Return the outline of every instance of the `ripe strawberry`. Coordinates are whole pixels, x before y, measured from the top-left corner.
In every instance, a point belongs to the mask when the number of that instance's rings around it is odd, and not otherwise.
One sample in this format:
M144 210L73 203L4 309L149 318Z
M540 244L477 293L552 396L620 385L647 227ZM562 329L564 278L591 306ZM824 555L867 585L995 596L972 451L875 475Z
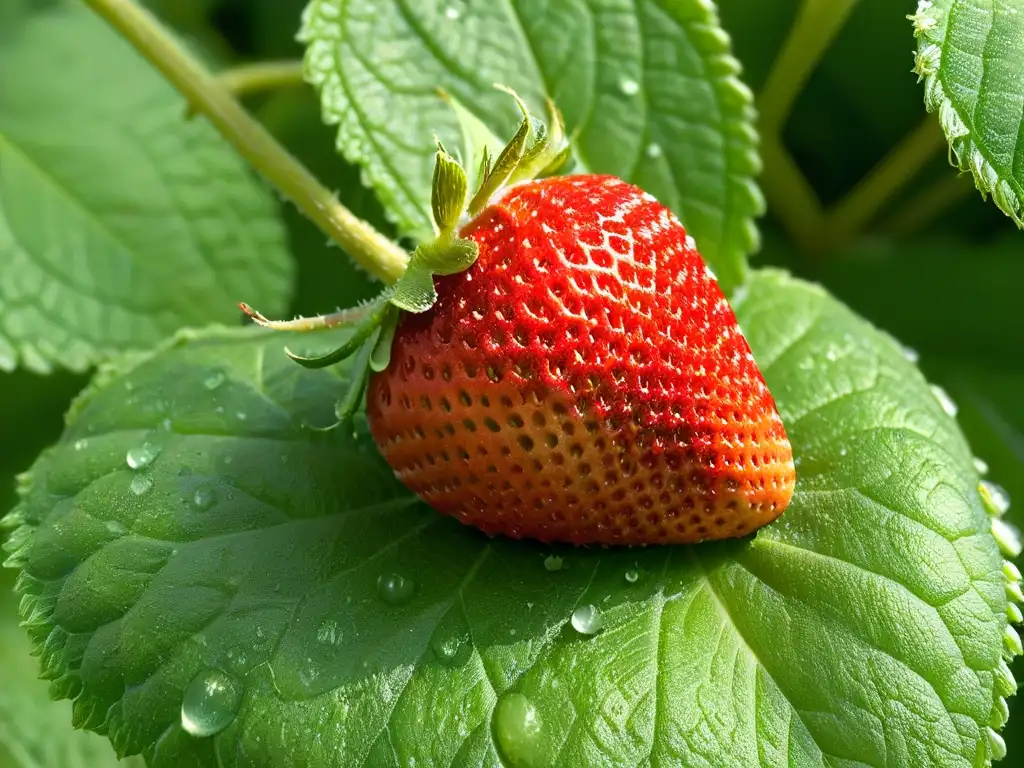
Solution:
M479 256L468 270L436 278L437 301L428 312L402 314L392 345L390 366L370 377L366 406L372 434L397 476L435 509L492 534L576 543L631 544L680 543L745 535L778 517L790 501L795 481L792 453L781 419L729 305L680 222L651 196L613 176L560 176L512 186L459 233L479 245Z

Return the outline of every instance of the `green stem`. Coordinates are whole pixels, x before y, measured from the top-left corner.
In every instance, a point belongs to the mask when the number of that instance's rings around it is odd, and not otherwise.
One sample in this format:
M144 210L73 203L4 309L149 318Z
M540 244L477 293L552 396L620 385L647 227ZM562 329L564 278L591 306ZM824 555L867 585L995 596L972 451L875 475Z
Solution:
M909 201L886 220L881 229L895 237L909 237L925 227L947 209L964 199L977 189L969 175L949 174L940 181L927 188Z
M155 66L198 112L206 116L218 130L254 168L368 271L387 283L393 283L403 274L408 260L406 252L340 204L332 194L258 122L241 105L218 81L165 30L153 16L130 0L84 0L122 34L149 62Z
M798 16L769 75L767 82L758 100L758 107L760 114L760 127L762 134L771 134L780 132L790 113L793 104L814 68L856 4L857 0L804 0Z
M295 87L304 85L302 61L269 61L248 64L218 72L215 78L222 86L237 96L285 87Z
M761 148L763 167L761 182L772 211L786 229L798 247L808 251L813 250L821 229L823 214L822 206L815 192L783 145L780 139L774 136L767 136L762 139Z
M823 249L841 249L853 239L883 206L919 172L924 165L946 146L946 140L935 115L928 115L916 129L909 135L888 155L843 199L826 215L822 232L823 241L818 246Z

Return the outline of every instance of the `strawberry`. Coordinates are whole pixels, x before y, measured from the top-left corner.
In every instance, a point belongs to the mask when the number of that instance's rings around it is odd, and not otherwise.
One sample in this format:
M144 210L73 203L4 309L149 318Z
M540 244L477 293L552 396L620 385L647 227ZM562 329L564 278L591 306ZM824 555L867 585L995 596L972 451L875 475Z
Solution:
M468 178L461 166L439 144L432 202L438 238L416 249L404 276L369 307L315 319L275 324L246 309L264 325L306 329L356 321L357 327L344 347L320 358L293 358L311 367L331 364L362 349L352 389L338 409L342 420L352 414L366 384L366 407L371 434L398 478L435 509L490 534L578 544L650 544L683 543L747 535L779 516L788 505L796 483L792 453L782 420L728 302L679 219L647 193L613 176L587 175L543 177L566 160L557 110L551 137L519 103L525 116L518 132L494 161L484 152L478 189L466 206ZM531 129L538 133L532 146L526 147Z

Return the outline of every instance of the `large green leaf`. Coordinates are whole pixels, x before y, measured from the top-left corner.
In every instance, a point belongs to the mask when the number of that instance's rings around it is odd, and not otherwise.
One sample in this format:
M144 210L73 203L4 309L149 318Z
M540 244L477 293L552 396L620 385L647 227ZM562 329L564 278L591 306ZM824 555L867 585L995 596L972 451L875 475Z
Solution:
M1024 55L1024 4L1019 0L919 0L917 13L912 17L918 41L916 69L925 82L925 103L929 111L937 111L961 171L971 171L980 190L991 195L995 203L1020 226L1024 226L1024 135L1021 129L1024 92L1020 76Z
M564 113L569 129L580 132L575 143L578 169L614 174L640 185L678 213L727 289L742 280L747 255L758 246L754 219L764 205L753 177L759 171L751 93L737 78L738 67L712 4L701 0L557 0L543 3L530 0L456 0L440 5L394 0L311 0L304 18L307 77L320 88L325 118L339 124L339 147L350 160L363 165L368 179L403 232L420 239L432 236L429 206L435 133L450 146L459 146L456 116L436 92L442 86L502 137L511 137L518 113L508 96L492 88L496 81L517 89L538 114L544 114L544 97L552 97Z
M120 752L145 751L152 765L498 765L500 753L508 765L975 765L1000 752L1003 699L1015 687L1006 664L1016 637L1007 626L1007 577L978 494L971 455L953 421L897 346L816 287L773 273L758 273L736 301L739 318L776 397L796 450L799 477L794 502L781 519L752 538L715 545L642 549L575 549L488 538L426 509L399 486L365 434L365 426L322 432L345 385L345 368L309 372L285 359L281 347L295 338L242 331L192 334L120 371L107 370L73 408L65 436L34 466L16 513L12 564L21 567L25 614L55 694L75 697L75 722L108 733Z
M31 645L17 624L17 602L11 588L11 579L0 575L0 665L4 671L4 681L0 689L0 766L7 768L113 768L119 764L107 741L94 735L75 731L67 724L71 713L71 705L67 702L52 702L48 696L46 683L37 679L37 663L29 656ZM136 758L120 765L124 768L143 762Z
M237 318L237 302L244 299L277 314L287 308L292 272L274 199L205 121L184 122L185 104L172 88L111 30L77 2L34 14L0 45L0 369L21 365L45 373L56 363L79 371L119 350L147 347L186 325Z

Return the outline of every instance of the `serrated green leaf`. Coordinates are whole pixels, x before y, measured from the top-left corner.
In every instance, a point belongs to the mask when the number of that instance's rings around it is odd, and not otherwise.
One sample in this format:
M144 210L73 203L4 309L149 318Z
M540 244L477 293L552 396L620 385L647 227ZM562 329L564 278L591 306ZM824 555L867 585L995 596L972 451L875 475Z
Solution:
M499 765L499 754L543 765L977 765L992 748L989 725L1007 685L1001 654L1007 621L1006 577L978 493L971 455L956 427L899 347L819 289L772 272L758 273L735 301L738 316L785 419L799 466L794 503L778 521L747 540L689 547L577 549L487 538L419 505L395 480L361 425L325 433L301 425L331 423L334 404L347 385L345 365L313 372L294 365L280 352L289 334L205 331L143 359L127 371L108 370L77 403L63 439L37 462L21 505L13 562L23 564L24 613L36 617L31 632L59 691L76 692L77 721L105 729L122 752L145 751L151 765ZM181 728L182 693L191 681L213 669L227 674L244 690L236 713L214 738L192 738Z
M1018 0L920 0L912 20L918 45L915 70L924 81L926 109L937 113L960 171L971 171L980 192L991 196L996 205L1020 227L1024 227L1024 136L1021 130L1024 89L1020 81L1021 63L1024 59L1024 5Z
M48 695L46 683L37 679L37 662L30 657L31 646L17 622L17 601L12 590L12 579L0 574L0 666L4 671L4 681L0 689L0 764L6 768L114 768L119 765L123 768L142 767L142 761L135 758L120 764L106 740L91 734L73 731L70 725L71 705L67 702L53 702Z
M234 320L239 299L251 300L274 314L285 311L291 290L292 268L272 195L260 186L244 163L205 121L184 122L185 102L117 34L78 2L33 14L0 49L0 369L21 365L44 373L56 365L80 371L118 351L149 346L185 325Z
M441 5L399 2L314 0L308 5L301 37L307 44L306 62L309 79L320 89L326 119L339 124L338 146L350 161L359 162L402 231L423 242L432 236L429 204L434 134L449 146L460 146L458 117L436 92L440 86L506 141L520 120L515 104L491 85L499 81L520 93L536 115L545 114L545 97L552 97L565 115L568 133L579 132L574 148L579 170L614 174L642 187L677 212L727 290L743 279L747 255L758 248L754 218L762 212L763 199L754 179L760 168L751 93L736 76L739 70L712 4L701 0L614 0L604 3L457 0Z

